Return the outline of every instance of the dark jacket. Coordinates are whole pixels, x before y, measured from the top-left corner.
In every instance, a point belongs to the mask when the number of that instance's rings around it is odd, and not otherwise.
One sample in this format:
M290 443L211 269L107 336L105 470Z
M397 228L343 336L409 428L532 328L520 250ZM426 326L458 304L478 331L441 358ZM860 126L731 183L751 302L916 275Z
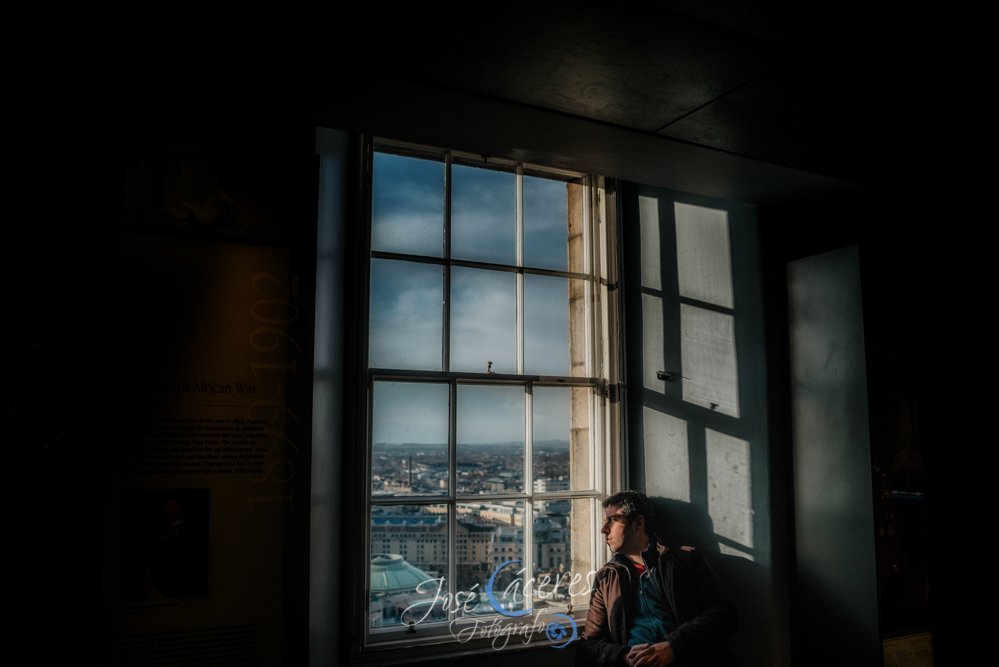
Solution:
M673 550L654 541L643 555L647 566L655 569L657 580L677 621L677 627L666 636L674 651L676 666L733 666L738 664L724 643L734 634L737 624L737 613L733 604L724 598L719 582L711 567L699 552L689 547ZM597 572L581 642L576 643L577 662L582 665L625 665L624 657L630 649L627 645L629 618L636 608L630 579L631 575L624 556L617 555Z

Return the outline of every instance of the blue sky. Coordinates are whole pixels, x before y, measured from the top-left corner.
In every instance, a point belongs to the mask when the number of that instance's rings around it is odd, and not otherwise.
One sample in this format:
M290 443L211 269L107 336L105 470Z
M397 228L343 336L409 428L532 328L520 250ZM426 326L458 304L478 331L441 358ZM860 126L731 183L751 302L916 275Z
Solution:
M373 442L386 444L417 443L445 446L447 442L448 424L448 385L444 383L376 382L374 390ZM459 385L457 400L457 440L460 445L485 445L498 442L523 441L525 414L525 397L522 387ZM535 387L533 394L533 428L535 440L568 440L569 389L564 387Z
M376 250L442 256L444 201L444 162L376 153L373 166L372 247ZM452 171L452 257L463 259L514 264L515 254L515 178L513 173L454 164ZM524 176L525 265L560 270L567 270L566 229L567 207L566 185L563 181Z
M369 361L371 367L442 370L443 271L441 266L374 258L372 268ZM441 256L444 208L444 162L376 153L373 167L372 246L374 250ZM453 267L451 279L450 368L457 371L486 372L490 361L494 372L513 373L516 369L516 279L513 273ZM471 260L515 264L516 182L513 173L456 165L452 169L452 257ZM568 375L568 280L556 277L525 275L525 371L534 374ZM376 414L384 415L375 426L375 442L447 442L447 385L386 385L376 395ZM566 270L566 186L565 182L524 176L525 264L541 267ZM478 388L459 393L459 442L489 443L523 438L523 392ZM567 439L567 406L557 419L535 421L535 439ZM546 411L561 400L542 398L536 408Z

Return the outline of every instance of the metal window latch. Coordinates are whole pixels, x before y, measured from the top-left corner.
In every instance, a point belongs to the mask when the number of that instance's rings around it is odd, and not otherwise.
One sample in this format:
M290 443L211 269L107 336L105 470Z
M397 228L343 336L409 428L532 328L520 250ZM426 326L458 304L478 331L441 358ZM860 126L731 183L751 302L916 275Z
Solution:
M594 386L594 392L602 398L606 398L612 402L616 402L620 400L622 388L620 383L601 382L603 383Z
M674 373L670 372L662 371L657 371L656 376L658 380L667 381L672 381L674 377Z

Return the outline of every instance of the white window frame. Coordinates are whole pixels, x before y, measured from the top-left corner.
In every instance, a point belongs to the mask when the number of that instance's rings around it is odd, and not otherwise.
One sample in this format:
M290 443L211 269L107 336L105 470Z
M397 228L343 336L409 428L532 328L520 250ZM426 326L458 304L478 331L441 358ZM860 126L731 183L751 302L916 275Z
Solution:
M621 488L624 472L619 374L622 364L617 267L618 245L615 197L604 185L604 178L490 157L490 162L516 171L517 183L518 266L502 267L517 274L518 305L517 374L504 375L442 371L425 372L367 368L362 404L367 409L364 445L363 523L364 581L353 582L355 599L364 604L363 627L354 629L363 638L355 656L360 660L385 656L385 651L425 647L428 653L497 649L493 641L482 639L459 643L444 622L414 629L378 630L368 627L369 561L380 545L371 545L371 507L385 505L446 504L448 508L448 581L455 581L457 557L456 510L462 502L511 501L524 502L524 517L532 517L533 503L572 498L589 504L588 527L579 528L580 537L573 536L574 552L578 547L587 551L593 572L605 562L608 554L599 533L600 502L609 492ZM373 383L384 380L447 382L451 399L449 449L450 483L446 496L420 496L372 497L370 483L372 467L371 423ZM454 429L456 390L461 383L524 385L526 404L524 492L486 495L459 495L455 485L456 450ZM585 281L586 309L584 320L586 347L586 371L584 377L523 375L523 277L526 273L557 276ZM536 386L591 387L589 455L590 489L535 494L531 471L532 453L530 413L532 388ZM583 271L574 272L524 268L522 246L523 230L521 177L525 172L583 179ZM447 175L454 160L465 163L483 160L483 156L379 138L367 141L364 187L370 203L373 152L382 149L412 154L443 155ZM405 259L473 268L497 268L451 258L415 258L370 250L370 204L365 221L367 252L363 262L364 302L363 312L367 313L367 291L371 258ZM525 519L523 568L534 573L532 529ZM529 642L509 641L508 649L555 643L541 632ZM581 627L586 611L586 603L567 608ZM446 187L445 217L450 215L450 186ZM367 321L365 317L363 339L367 341Z

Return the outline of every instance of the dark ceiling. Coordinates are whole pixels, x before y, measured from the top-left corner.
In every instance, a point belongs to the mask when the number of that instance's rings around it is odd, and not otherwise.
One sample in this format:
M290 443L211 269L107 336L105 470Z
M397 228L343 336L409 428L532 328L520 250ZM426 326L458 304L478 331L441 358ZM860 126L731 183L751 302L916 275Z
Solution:
M904 105L914 65L903 20L864 3L825 3L806 9L784 2L723 0L649 0L644 2L496 3L430 17L425 5L410 5L377 17L371 8L372 46L370 53L354 52L353 68L408 82L496 99L588 119L861 184L883 186L915 166L901 151L913 142L904 140Z
M537 127L536 120L565 118L573 128L600 126L598 141L669 146L670 154L707 150L717 156L711 169L720 174L737 162L766 174L769 183L803 173L880 190L913 187L933 165L928 148L935 120L929 99L946 104L924 64L938 58L937 50L916 25L927 20L858 1L793 3L782 0L625 0L598 2L521 2L446 4L338 4L316 14L261 14L217 24L186 17L175 19L154 38L143 32L124 33L116 66L127 85L115 88L122 125L160 113L160 126L175 125L183 114L199 119L213 113L226 124L242 115L247 128L280 112L301 120L303 104L313 106L322 125L323 95L354 111L354 119L414 117L405 138L447 100L469 100L473 112L488 103L521 110L512 133ZM419 106L402 97L374 99L371 81L397 82L399 90L425 90ZM473 131L476 118L456 118L453 108L445 121L460 131ZM753 192L720 186L704 194L752 198ZM632 175L617 162L607 174L627 178ZM658 155L648 150L644 158L654 163ZM674 172L666 180L685 186ZM648 163L632 173L649 173ZM357 121L350 129L369 129Z

